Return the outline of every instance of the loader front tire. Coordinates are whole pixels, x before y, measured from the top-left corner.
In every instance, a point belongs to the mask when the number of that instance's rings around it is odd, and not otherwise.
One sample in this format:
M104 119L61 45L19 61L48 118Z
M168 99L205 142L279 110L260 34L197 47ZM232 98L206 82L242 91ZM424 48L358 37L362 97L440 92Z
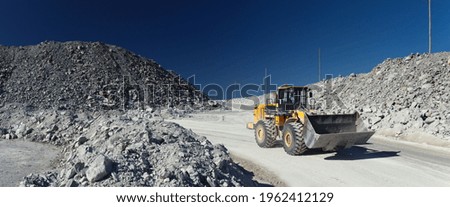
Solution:
M256 142L260 147L265 148L270 148L274 146L275 145L276 135L276 128L274 123L273 120L261 120L256 123L255 128L255 138Z
M300 123L294 122L289 123L285 124L283 131L282 137L283 141L283 146L286 153L290 155L298 155L302 154L307 151L307 149L303 136L303 125Z

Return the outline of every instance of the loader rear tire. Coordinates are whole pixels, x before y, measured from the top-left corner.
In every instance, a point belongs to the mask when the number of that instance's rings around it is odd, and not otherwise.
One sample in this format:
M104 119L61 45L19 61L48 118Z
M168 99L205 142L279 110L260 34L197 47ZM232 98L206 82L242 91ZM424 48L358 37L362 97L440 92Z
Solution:
M303 136L303 125L300 123L294 122L289 123L285 124L282 137L283 139L283 146L286 153L290 155L298 155L302 154L307 151L308 147L307 149Z
M255 138L256 142L260 147L265 148L270 148L274 146L275 145L276 137L276 128L274 123L273 120L259 120L255 126Z

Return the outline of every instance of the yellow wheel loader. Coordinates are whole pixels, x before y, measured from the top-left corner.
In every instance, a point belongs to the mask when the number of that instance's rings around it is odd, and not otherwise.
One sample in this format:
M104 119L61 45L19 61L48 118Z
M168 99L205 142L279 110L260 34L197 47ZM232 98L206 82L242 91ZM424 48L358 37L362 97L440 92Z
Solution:
M276 94L269 100L265 100L265 104L256 105L254 109L254 121L247 124L247 128L255 130L255 139L257 144L263 148L269 148L275 146L277 139L281 139L283 144L284 150L291 155L299 155L310 149L320 148L325 151L330 151L348 148L354 145L367 143L366 142L374 133L366 128L360 118L358 113L351 114L329 115L317 115L313 109L314 104L310 103L313 101L310 89L306 87L284 85L279 87Z

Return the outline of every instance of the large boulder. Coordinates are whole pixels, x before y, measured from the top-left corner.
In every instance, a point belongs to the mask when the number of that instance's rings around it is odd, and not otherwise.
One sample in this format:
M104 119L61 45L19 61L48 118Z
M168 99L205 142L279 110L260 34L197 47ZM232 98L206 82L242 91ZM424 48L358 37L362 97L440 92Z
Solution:
M110 159L103 155L98 155L94 160L89 166L88 170L86 171L86 175L87 179L91 182L96 182L105 178L110 175L113 169L113 163Z

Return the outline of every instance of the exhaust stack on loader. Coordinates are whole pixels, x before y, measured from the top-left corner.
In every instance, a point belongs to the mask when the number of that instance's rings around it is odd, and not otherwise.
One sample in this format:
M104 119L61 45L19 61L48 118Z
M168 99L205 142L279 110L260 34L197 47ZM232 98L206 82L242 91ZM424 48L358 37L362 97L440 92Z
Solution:
M307 87L291 86L285 86L278 87L277 95L268 103L257 105L254 110L254 123L247 123L247 128L255 130L255 140L260 147L266 148L273 147L278 137L281 137L285 151L291 155L298 155L303 153L309 149L318 148L328 151L349 148L354 145L367 143L366 142L374 133L366 128L360 118L358 113L353 114L331 115L315 115L311 108L308 100L313 96Z

